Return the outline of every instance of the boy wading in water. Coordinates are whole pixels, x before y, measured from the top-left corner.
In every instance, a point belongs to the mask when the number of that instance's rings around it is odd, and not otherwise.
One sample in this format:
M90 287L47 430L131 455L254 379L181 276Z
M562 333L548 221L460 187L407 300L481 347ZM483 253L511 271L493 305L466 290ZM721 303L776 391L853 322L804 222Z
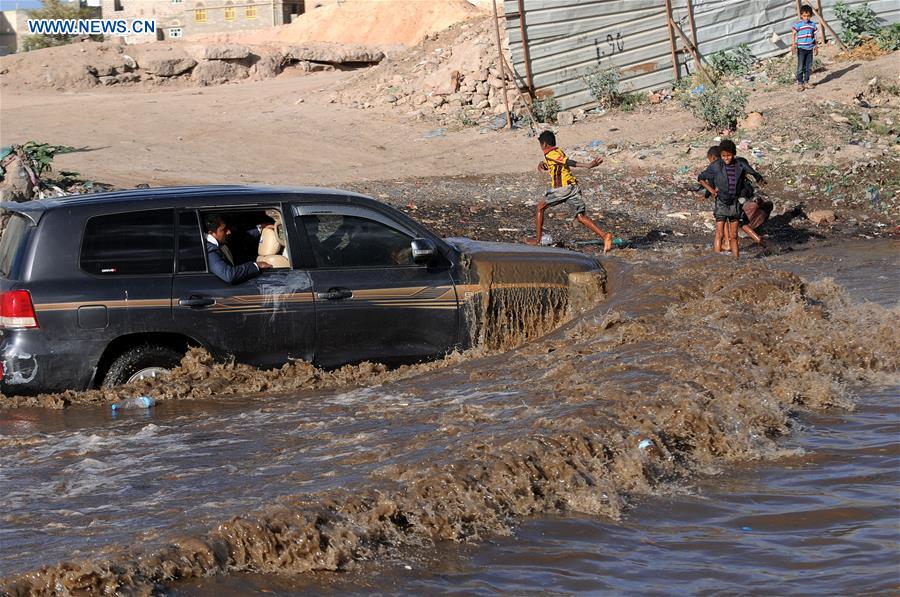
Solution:
M748 237L761 247L765 248L766 244L756 231L768 218L774 206L770 201L762 200L755 198L754 188L745 180L741 197L737 200L743 204L739 227ZM734 161L742 162L749 175L756 177L759 182L763 182L764 178L755 171L746 159L735 156ZM716 162L720 157L721 151L719 146L711 146L707 153L708 165ZM722 250L730 251L730 244L727 234L722 243ZM705 198L711 197L711 192L706 189Z
M602 163L603 159L599 157L588 163L579 163L568 158L564 152L556 146L555 135L550 131L544 131L537 138L545 158L537 165L539 170L549 172L552 188L545 193L545 198L538 202L536 220L536 238L526 240L526 243L536 245L541 243L544 211L548 208L557 205L568 204L572 215L571 219L580 223L603 239L605 252L611 251L613 236L599 228L596 223L585 215L586 209L577 181L571 171L572 167L594 168Z
M732 140L723 140L719 147L721 157L713 162L698 176L698 180L715 200L714 211L716 226L714 245L714 250L717 254L722 251L723 238L727 238L730 250L735 257L739 257L739 246L737 240L737 231L741 214L740 197L746 196L747 175L752 175L758 181L762 181L763 177L751 167L747 161L736 159L737 148Z
M813 10L810 5L805 4L800 7L800 20L792 26L792 48L796 53L798 62L796 76L799 91L811 88L810 79L814 55L818 53L816 35L818 24L811 20L813 15Z

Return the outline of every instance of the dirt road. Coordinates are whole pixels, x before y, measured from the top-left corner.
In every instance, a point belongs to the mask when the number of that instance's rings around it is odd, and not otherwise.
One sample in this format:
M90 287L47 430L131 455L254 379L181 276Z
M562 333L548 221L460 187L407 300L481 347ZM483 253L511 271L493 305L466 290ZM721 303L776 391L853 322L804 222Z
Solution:
M444 175L498 173L531 170L541 157L535 141L523 132L480 134L478 127L430 139L423 136L436 125L414 122L402 115L372 110L357 110L328 102L328 88L353 74L340 72L223 86L172 91L112 91L104 89L87 93L14 93L4 89L0 114L0 145L32 140L77 146L85 151L60 157L55 167L77 171L92 179L127 187L142 183L161 185L192 183L243 183L332 185L350 181ZM683 131L684 122L659 113L614 133L617 138L647 142ZM609 142L609 125L581 125L564 130L566 144L587 143L601 134Z

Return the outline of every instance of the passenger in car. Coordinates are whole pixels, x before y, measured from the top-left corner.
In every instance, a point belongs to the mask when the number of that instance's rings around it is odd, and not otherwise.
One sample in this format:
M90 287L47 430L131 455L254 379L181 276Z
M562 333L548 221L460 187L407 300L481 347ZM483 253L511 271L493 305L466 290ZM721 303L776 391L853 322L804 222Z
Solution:
M270 264L261 261L243 263L235 266L232 254L225 243L231 234L231 230L220 214L208 214L204 220L205 228L207 232L206 239L206 249L209 271L214 274L228 284L238 284L259 275L261 270L271 268Z

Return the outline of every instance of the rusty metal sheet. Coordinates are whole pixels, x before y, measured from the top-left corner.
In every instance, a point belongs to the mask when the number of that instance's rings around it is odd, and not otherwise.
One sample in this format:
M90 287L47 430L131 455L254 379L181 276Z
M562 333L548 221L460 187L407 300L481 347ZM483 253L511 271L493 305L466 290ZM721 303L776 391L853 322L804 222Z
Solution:
M593 100L582 77L594 67L618 66L623 71L622 90L639 91L658 88L672 84L674 76L664 0L524 0L524 14L533 81L537 90L552 92L563 109L592 105ZM702 56L747 44L755 56L762 58L786 53L790 46L790 28L796 19L796 2L789 0L693 0L699 50ZM517 71L524 76L525 69L518 0L504 0L506 27L513 63ZM869 5L885 23L900 22L900 3L896 0L872 0ZM674 18L686 35L691 36L686 0L672 0ZM678 47L685 50L679 57L683 72L695 72L694 61L679 38ZM832 27L839 30L833 11L834 1L822 2L824 15ZM864 0L850 0L847 4L851 6L862 4Z

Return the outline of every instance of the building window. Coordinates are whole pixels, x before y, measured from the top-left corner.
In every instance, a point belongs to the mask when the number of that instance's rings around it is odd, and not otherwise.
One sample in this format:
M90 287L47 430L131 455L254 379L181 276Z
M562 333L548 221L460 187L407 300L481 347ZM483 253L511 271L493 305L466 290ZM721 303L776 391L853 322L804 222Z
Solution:
M167 33L169 38L180 38L184 35L183 34L182 28L168 28Z
M231 5L226 5L224 9L224 21L234 21L236 18L236 9Z
M196 23L207 23L207 10L200 8L202 9L196 9L194 15Z
M257 18L257 10L256 6L247 6L245 10L245 18L248 20L253 20Z
M174 4L181 4L182 2L182 0L171 0L171 3Z
M114 11L120 11L124 10L122 5L121 0L115 0L113 4L115 5L113 7Z

